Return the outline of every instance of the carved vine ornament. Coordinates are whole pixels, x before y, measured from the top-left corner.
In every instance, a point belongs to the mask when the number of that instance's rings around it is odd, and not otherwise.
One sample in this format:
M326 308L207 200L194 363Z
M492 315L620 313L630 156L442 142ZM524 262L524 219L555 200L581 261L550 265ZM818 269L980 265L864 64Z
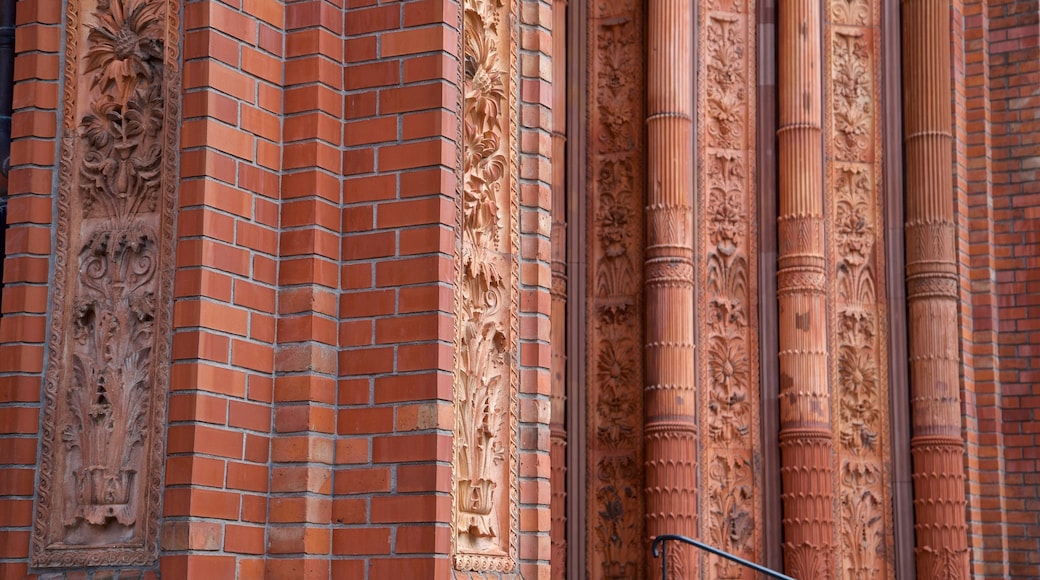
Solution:
M455 396L456 416L455 439L455 565L462 570L512 570L515 566L517 491L516 343L518 302L515 261L518 229L513 221L517 213L513 156L512 90L508 7L500 0L466 0L464 18L463 186L461 196L457 298L458 325Z
M62 145L53 318L49 343L51 356L46 378L44 436L34 546L34 565L140 564L155 560L162 442L169 348L169 286L172 264L171 248L175 134L177 86L166 82L177 56L165 43L167 27L178 28L164 1L155 0L100 0L89 17L81 21L76 2L69 2L65 99L66 130Z

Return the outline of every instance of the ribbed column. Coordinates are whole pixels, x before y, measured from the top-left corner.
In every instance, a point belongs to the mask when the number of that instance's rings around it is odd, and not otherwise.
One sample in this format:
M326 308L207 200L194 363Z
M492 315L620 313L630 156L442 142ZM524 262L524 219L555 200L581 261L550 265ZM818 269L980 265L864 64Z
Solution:
M567 0L554 0L552 7L553 44L552 49L552 89L553 93L552 164L551 291L550 333L551 357L550 441L551 487L550 506L551 578L561 580L566 577L566 455L567 433L565 429L566 325L567 260L566 185L565 145L566 141L566 14Z
M902 5L903 27L904 113L906 181L906 214L907 286L911 396L911 411L917 571L919 578L967 578L968 569L963 456L965 444L961 435L956 263L953 214L950 7L950 0L903 0Z
M697 430L695 400L692 203L692 76L695 70L691 47L692 3L687 0L650 0L648 12L648 67L647 94L648 162L647 239L645 268L647 300L646 337L646 499L647 535L652 538L665 532L696 536L696 450ZM691 552L679 551L672 559L675 578L696 578L696 561Z
M781 461L785 565L787 573L799 578L823 579L835 576L831 561L834 542L831 413L828 392L827 333L822 202L821 97L821 3L811 0L781 0L778 7L779 115L778 144L779 148L778 277Z

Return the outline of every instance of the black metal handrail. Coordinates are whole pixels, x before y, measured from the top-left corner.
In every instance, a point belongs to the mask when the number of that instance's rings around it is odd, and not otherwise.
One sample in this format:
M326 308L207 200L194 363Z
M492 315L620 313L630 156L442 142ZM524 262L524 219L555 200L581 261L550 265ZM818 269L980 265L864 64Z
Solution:
M790 577L739 557L709 545L681 535L673 534L665 534L656 537L652 543L652 551L654 558L660 557L662 562L662 580L667 580L667 541L679 541L696 547L762 573L770 577L782 580L796 580Z

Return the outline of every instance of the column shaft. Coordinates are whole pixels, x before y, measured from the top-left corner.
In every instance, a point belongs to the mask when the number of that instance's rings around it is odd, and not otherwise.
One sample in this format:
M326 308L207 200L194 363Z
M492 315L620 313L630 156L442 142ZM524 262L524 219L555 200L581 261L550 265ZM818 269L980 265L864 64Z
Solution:
M952 173L953 161L950 20L950 0L905 0L902 4L903 28L904 116L906 175L906 219L907 283L913 468L917 577L967 578L968 568L963 457L964 445L961 433L956 266Z
M827 335L822 198L821 101L821 3L810 0L782 0L778 9L779 91L779 147L778 276L781 460L785 564L787 573L799 578L833 578L831 559L834 543L831 413L828 390Z
M647 536L652 538L665 532L696 536L696 406L695 401L692 203L692 84L690 75L695 71L692 50L692 4L687 0L651 0L648 12L648 181L646 257L645 263L647 300L646 337L646 498ZM671 559L676 578L696 578L696 562L693 553L680 548Z

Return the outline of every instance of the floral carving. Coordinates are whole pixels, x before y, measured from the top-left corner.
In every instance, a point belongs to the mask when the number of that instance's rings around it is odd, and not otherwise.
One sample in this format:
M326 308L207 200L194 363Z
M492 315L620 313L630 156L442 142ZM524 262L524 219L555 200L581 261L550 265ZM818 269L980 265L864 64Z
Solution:
M756 479L751 460L757 441L758 390L757 367L755 261L755 237L751 218L755 211L754 182L747 168L754 166L755 132L753 112L755 36L749 15L755 13L754 2L743 0L708 1L709 10L700 14L701 58L698 87L701 173L698 218L701 228L701 288L698 323L702 357L703 417L706 435L701 453L702 477L706 487L702 502L702 532L712 544L743 557L756 559L761 539L755 523L759 500L756 496ZM710 556L705 565L709 575L720 578L743 578L741 569L726 560Z
M877 79L878 75L875 17L879 5L869 0L829 0L829 14L833 22L828 31L828 116L830 123L828 150L828 194L831 211L828 220L828 252L834 279L831 289L832 312L831 337L834 350L832 399L836 401L837 413L834 428L838 466L836 489L839 500L840 570L848 578L875 578L892 576L892 563L886 559L886 537L890 537L891 516L885 483L889 446L886 435L888 390L884 338L886 333L883 285L877 280L883 269L883 241L878 182L881 141L878 134Z
M456 415L455 436L455 564L461 570L509 570L514 566L516 448L515 435L515 371L512 364L516 347L516 267L510 255L515 244L515 179L510 158L513 154L510 92L512 68L506 49L511 41L504 14L509 9L499 0L468 0L465 4L464 25L463 185L461 195L457 297Z
M642 420L643 356L641 348L643 278L641 268L643 197L641 147L642 137L640 83L642 62L639 15L643 8L636 2L610 2L599 0L590 5L589 95L590 129L588 160L590 182L588 247L589 283L587 302L589 375L588 399L589 467L587 523L590 535L587 545L589 577L620 579L641 578L643 573Z
M65 521L65 526L74 527L82 520L101 527L111 518L123 526L132 526L137 518L137 495L133 489L142 456L151 386L149 381L155 311L154 283L157 260L154 234L145 228L124 226L114 231L97 231L80 253L80 291L74 303L73 318L73 374L67 401L70 421L62 429L62 440L67 449L66 461L75 480L75 501Z
M845 571L848 578L875 578L879 576L884 555L884 548L882 540L883 520L879 488L881 484L881 476L877 467L871 463L844 462L841 471L841 516L842 534L848 541L846 545L847 552L844 561Z
M835 33L832 54L833 61L832 72L832 92L834 123L834 142L839 158L846 160L863 160L869 146L873 144L870 134L873 122L873 91L870 79L867 45L859 35Z
M708 527L711 545L732 553L745 553L749 543L754 537L755 517L749 509L753 495L751 466L745 457L718 455L707 468L709 484L708 501L710 523ZM715 561L714 577L726 579L743 578L743 569L738 564L718 557Z
M705 78L706 82L705 101L707 109L707 136L711 147L727 149L742 149L744 144L747 93L744 69L746 65L744 28L735 16L715 14L708 17L707 32L707 52Z
M599 523L594 530L596 547L602 555L602 565L603 577L612 580L626 580L636 577L638 573L637 562L632 559L630 553L633 548L638 549L639 539L638 521L641 515L638 510L631 509L633 505L637 505L641 490L634 485L640 480L640 468L630 456L613 456L600 461L597 468L597 498Z
M831 18L834 23L839 24L865 26L870 24L871 6L868 0L832 0L830 7Z
M88 86L84 100L72 88L65 91L66 138L62 147L50 357L45 394L43 442L33 561L35 566L135 565L154 561L157 545L158 517L170 328L174 189L176 177L177 47L166 45L167 30L178 30L177 9L159 0L100 0L88 18L81 21L78 7L70 1L67 14L66 87Z

